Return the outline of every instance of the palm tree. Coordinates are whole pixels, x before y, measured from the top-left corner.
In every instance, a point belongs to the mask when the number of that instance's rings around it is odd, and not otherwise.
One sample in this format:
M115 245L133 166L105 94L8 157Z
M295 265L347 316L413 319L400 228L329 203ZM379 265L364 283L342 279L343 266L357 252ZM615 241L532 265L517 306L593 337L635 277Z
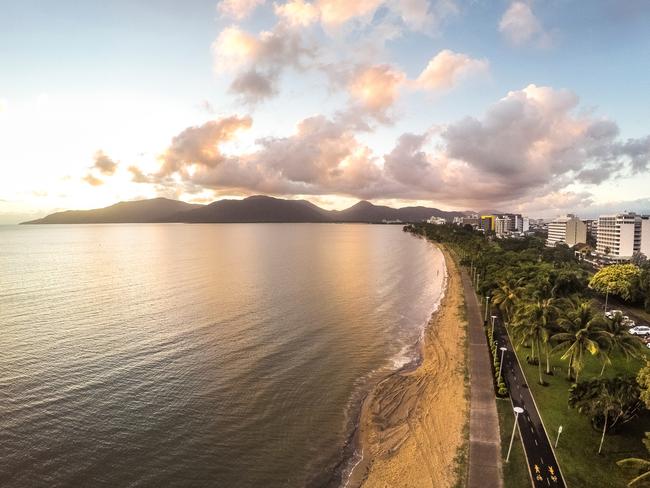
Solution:
M632 487L648 486L650 483L650 460L638 458L627 458L618 461L617 465L622 468L634 471L636 475L633 479L629 481L627 486ZM646 432L643 442L649 452L650 452L650 432Z
M628 332L627 328L623 321L623 317L619 314L615 314L612 319L605 320L603 324L603 330L608 333L602 340L600 345L601 351L605 350L609 353L616 351L620 352L627 360L639 357L642 346L641 341L636 337ZM602 377L606 364L609 362L603 362L603 367L600 374Z
M522 284L521 283L521 279L517 280L510 278L508 280L499 282L497 288L493 291L492 298L492 303L505 315L507 323L510 323L517 305L520 297L519 295Z
M546 372L550 374L549 347L549 338L558 313L555 299L549 298L529 303L521 307L518 311L515 322L513 325L513 333L520 339L518 346L530 341L532 348L533 359L537 350L538 362L539 383L542 385L546 384L542 378L541 365L541 352L543 346L546 354Z
M602 319L593 311L592 302L579 299L569 300L569 310L559 319L558 323L562 327L562 331L553 335L551 339L557 344L553 350L563 352L561 359L569 359L568 376L570 380L572 368L575 372L575 380L577 383L579 374L583 367L588 354L597 355L604 361L610 361L606 350L601 350L600 343L606 340L608 333L602 329Z
M639 388L634 378L615 378L613 379L597 379L574 384L569 391L569 406L577 409L579 413L590 416L592 424L595 428L600 420L603 423L598 453L602 452L605 435L608 429L613 427L619 423L624 423L634 419L641 405L639 398Z

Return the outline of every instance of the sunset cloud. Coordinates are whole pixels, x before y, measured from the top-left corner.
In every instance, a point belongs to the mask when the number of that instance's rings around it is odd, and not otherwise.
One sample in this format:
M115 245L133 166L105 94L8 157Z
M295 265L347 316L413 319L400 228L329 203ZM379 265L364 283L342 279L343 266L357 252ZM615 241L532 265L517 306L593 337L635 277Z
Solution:
M314 4L301 0L292 0L282 4L275 4L274 9L276 15L292 26L305 27L318 21L320 16L320 11Z
M222 16L233 18L237 20L242 20L247 17L259 6L265 3L265 0L221 0L218 5L218 10Z
M95 153L94 157L94 161L93 168L98 170L101 174L109 176L113 175L117 169L118 163L114 161L103 152L100 150Z
M233 116L207 122L200 126L188 127L172 139L171 144L159 158L162 163L160 175L168 175L178 172L184 175L189 174L189 170L194 166L216 167L226 159L220 150L220 145L231 140L238 131L250 128L253 120L249 117Z
M95 152L93 159L93 163L89 168L87 174L81 179L92 186L100 186L105 182L99 177L95 175L98 173L104 176L110 176L114 175L118 167L118 163L112 159L101 150Z
M399 90L406 78L404 73L388 65L377 65L360 69L349 82L348 89L354 104L366 111L378 120L386 122L389 118L388 110L393 106L399 95Z
M95 177L93 174L89 173L82 178L83 180L84 181L92 186L100 186L105 182L99 178Z
M268 98L277 93L280 76L286 68L304 69L303 61L314 57L314 50L306 46L297 32L278 26L273 30L261 32L258 36L254 36L242 30L238 27L232 26L223 30L213 44L214 64L217 74L234 73L234 78L230 86L230 91L241 98L243 102L253 104Z
M476 59L462 53L457 53L450 50L443 50L431 59L426 67L417 78L416 82L416 86L422 89L433 90L445 90L450 88L462 80L474 75L479 75L487 72L489 68L489 62L485 59Z
M516 45L520 45L530 42L535 42L541 47L549 46L550 40L550 36L543 28L540 22L533 12L531 7L527 3L520 1L514 1L509 7L503 15L499 23L499 31L511 42Z
M488 205L520 205L552 194L571 202L577 199L584 204L590 197L589 192L571 192L566 188L580 178L587 183L600 182L618 173L631 173L648 163L648 138L620 141L618 127L614 122L578 111L579 99L572 91L530 85L520 90L512 91L488 108L482 118L467 117L441 128L424 133L404 133L397 140L394 148L382 157L357 138L358 127L342 117L311 116L301 121L291 136L259 139L257 150L237 156L223 156L218 144L232 139L237 131L250 126L251 119L233 117L186 129L174 138L170 147L161 159L164 163L162 174L178 173L185 182L215 189L233 189L246 193L264 192L279 195L322 195L335 194L363 198L431 199L454 205L479 208ZM392 106L403 76L385 64L361 69L350 83L350 92L362 109L382 115ZM607 168L607 176L598 170Z

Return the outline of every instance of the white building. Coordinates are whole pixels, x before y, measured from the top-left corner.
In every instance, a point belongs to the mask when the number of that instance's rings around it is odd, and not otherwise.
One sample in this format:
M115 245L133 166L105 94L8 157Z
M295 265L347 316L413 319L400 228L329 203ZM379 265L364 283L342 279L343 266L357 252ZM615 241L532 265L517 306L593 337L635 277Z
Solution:
M631 258L635 252L641 251L642 237L642 228L650 230L649 224L644 224L647 220L633 213L624 213L626 214L603 215L598 218L598 225L597 244L596 249L597 253L608 257L614 260L627 260Z
M640 252L650 259L650 216L645 216L641 217L641 233Z
M445 224L446 223L446 219L439 217L431 216L427 221L427 223L439 225Z
M495 232L497 236L503 236L509 233L511 229L511 219L507 216L504 216L495 218Z
M556 218L548 224L548 234L546 244L549 247L553 247L558 243L564 243L571 247L580 243L586 243L586 227L583 222L572 214L569 214L565 216Z

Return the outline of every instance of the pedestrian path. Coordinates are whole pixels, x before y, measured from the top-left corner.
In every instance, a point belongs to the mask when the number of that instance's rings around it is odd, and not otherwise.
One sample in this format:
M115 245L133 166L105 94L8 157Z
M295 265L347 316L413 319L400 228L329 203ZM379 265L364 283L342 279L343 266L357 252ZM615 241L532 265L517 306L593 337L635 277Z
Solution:
M470 377L470 431L468 488L503 488L500 449L500 440L499 425L493 384L490 354L484 330L480 307L466 270L461 271L469 328L468 335L469 339Z

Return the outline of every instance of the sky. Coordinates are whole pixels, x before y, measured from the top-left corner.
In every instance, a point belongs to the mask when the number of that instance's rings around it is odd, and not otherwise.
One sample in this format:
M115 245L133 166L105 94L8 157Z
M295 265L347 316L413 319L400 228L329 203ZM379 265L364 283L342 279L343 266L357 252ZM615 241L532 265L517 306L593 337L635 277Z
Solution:
M502 210L549 218L569 211L585 217L626 210L650 214L650 3L646 0L222 0L0 1L0 223L15 223L59 210L98 208L120 201L162 196L197 203L257 194L306 199L327 208L343 208L363 199L394 206L423 205L450 210Z

